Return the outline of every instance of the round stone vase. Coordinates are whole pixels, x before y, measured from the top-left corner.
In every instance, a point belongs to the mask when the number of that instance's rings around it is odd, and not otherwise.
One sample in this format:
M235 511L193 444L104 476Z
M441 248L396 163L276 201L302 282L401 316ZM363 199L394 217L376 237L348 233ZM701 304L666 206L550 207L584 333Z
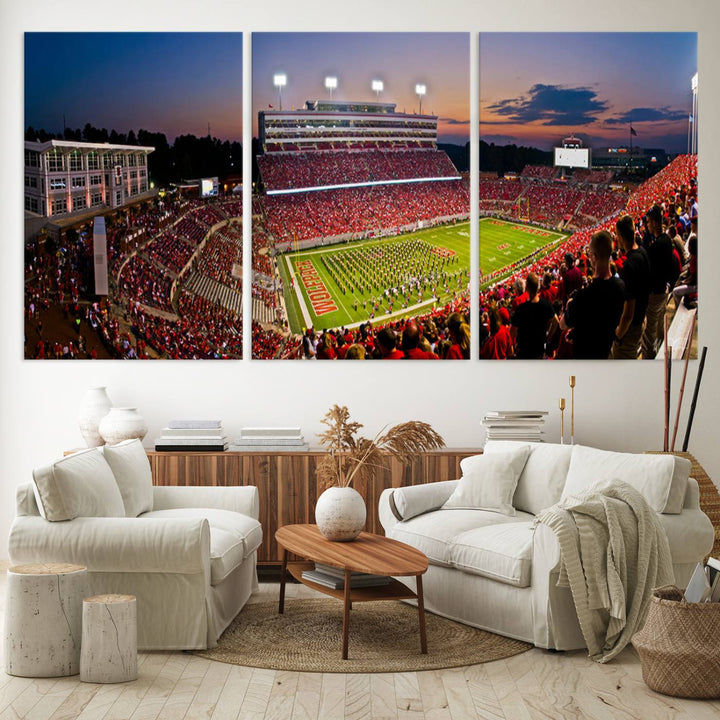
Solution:
M357 491L350 487L339 487L335 486L324 491L317 500L315 511L315 518L318 528L323 536L330 541L350 541L357 537L364 528L366 519L366 508L363 498Z
M81 434L88 447L95 447L102 446L105 442L99 432L99 424L102 418L107 415L113 404L107 394L105 386L90 387L86 392L81 406L78 413L78 423Z
M148 427L144 418L138 413L136 408L119 408L113 407L105 417L100 421L99 430L100 434L107 444L112 445L131 439L143 439L147 433Z

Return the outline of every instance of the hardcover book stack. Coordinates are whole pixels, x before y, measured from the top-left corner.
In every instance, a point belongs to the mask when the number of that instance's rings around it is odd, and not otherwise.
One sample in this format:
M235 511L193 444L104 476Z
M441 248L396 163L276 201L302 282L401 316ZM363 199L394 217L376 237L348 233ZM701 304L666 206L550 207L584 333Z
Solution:
M175 420L169 422L168 427L163 429L161 437L155 440L155 451L179 451L183 452L198 451L214 452L228 450L228 439L225 435L222 426L222 422L218 420Z
M344 589L345 570L335 567L315 562L315 570L305 570L302 574L302 578L330 588L338 590ZM357 572L351 572L351 588L374 587L386 585L390 582L390 578L386 576L375 575Z
M532 442L542 442L543 431L547 411L535 411L531 410L525 411L520 410L516 411L495 411L486 413L482 421L486 430L487 440L502 440Z
M241 434L235 445L231 446L231 450L236 451L258 452L307 451L308 446L303 439L300 427L278 428L248 427L241 429Z

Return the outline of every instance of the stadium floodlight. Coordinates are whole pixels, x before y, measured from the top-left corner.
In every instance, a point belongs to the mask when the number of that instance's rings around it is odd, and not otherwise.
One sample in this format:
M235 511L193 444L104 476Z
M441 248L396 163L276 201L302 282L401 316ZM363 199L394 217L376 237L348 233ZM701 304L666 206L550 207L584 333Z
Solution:
M282 110L282 88L287 85L287 75L284 73L276 73L273 77L273 82L274 86L278 88L279 98L279 109Z
M384 84L382 80L372 80L371 85L372 90L376 92L376 97L379 101L379 95L384 89Z
M338 78L334 76L326 76L324 82L325 88L329 90L330 94L330 98L332 101L333 89L337 89L338 83Z
M415 89L416 94L419 96L420 103L419 104L419 114L422 115L422 99L426 92L426 84L416 84Z

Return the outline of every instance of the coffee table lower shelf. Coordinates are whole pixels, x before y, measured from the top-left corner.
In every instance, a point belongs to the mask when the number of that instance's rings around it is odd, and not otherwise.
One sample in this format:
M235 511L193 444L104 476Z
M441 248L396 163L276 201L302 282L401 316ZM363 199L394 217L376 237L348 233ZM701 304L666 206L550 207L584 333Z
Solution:
M360 602L390 600L417 599L417 594L399 581L391 578L390 582L385 585L350 589L350 602ZM288 562L287 569L291 575L299 582L311 588L340 600L345 600L344 589L335 589L306 579L301 576L303 571L315 569L315 564L311 562Z
M280 598L278 611L281 615L284 611L284 605L286 570L299 582L322 593L343 601L343 630L341 658L348 659L349 621L353 602L414 599L418 599L418 613L421 653L427 653L427 645L421 575L415 575L418 589L417 594L397 580L391 579L387 585L359 588L351 588L346 594L345 589L335 589L313 582L302 577L303 570L313 570L316 565L312 562L286 562L287 552L286 550L281 579Z

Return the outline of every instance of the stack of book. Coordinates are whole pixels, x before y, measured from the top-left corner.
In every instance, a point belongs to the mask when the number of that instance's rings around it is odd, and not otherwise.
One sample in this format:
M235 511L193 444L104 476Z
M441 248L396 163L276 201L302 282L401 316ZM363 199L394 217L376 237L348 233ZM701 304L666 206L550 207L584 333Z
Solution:
M229 448L234 451L276 452L289 451L307 451L308 445L304 442L300 427L278 428L248 427L243 429L236 443Z
M542 442L543 428L547 411L496 411L486 413L482 421L486 430L487 440L505 440L531 442Z
M224 451L228 449L228 439L224 433L221 421L217 420L175 420L169 422L167 427L163 429L161 437L155 439L155 451Z
M345 573L344 569L339 568L315 562L315 570L305 570L302 574L303 579L337 590L344 589L344 583ZM373 587L386 585L390 582L391 578L387 576L374 575L356 572L351 572L351 588Z

